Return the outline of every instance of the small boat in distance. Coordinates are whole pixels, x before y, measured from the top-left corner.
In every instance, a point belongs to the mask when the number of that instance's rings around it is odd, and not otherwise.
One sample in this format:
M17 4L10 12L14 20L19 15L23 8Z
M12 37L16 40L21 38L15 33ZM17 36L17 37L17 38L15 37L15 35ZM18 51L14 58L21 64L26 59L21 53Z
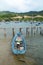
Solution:
M16 34L13 39L12 44L12 50L13 54L24 54L26 51L26 43L24 38L22 34L20 33L22 32L20 32Z

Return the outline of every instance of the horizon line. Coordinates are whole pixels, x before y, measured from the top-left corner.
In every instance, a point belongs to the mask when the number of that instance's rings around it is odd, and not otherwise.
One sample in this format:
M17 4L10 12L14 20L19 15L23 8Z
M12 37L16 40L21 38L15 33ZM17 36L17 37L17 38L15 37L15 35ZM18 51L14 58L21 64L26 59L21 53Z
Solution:
M10 12L19 13L26 13L24 12L18 12L6 10L4 10L0 11L1 12L8 12L6 11ZM32 12L32 11L35 12L35 11L38 12L43 11L43 10L38 10L40 11L35 10L31 10L31 11L25 11L28 12Z

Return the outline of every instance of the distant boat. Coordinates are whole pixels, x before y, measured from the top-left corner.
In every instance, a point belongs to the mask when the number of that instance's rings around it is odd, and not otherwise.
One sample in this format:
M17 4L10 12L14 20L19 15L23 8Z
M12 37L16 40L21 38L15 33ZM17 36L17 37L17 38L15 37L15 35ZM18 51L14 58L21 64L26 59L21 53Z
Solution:
M12 44L12 50L13 54L24 54L26 51L26 43L24 38L20 32L16 34L13 39Z
M42 22L38 22L37 21L36 26L39 26L41 23Z

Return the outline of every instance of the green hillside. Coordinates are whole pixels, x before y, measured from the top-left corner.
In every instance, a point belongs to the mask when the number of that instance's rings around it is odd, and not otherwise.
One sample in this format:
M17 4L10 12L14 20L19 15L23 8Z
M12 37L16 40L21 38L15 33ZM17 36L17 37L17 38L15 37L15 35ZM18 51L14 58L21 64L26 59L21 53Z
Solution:
M30 20L32 19L32 17L36 16L40 16L41 17L37 17L33 18L33 20L38 20L43 21L43 10L41 11L33 11L21 13L17 13L8 11L0 11L0 21L5 20L5 21L16 20L20 20L21 19L17 19L19 18L14 19L14 17L21 16L23 18L21 20ZM24 18L24 16L32 16L29 18Z

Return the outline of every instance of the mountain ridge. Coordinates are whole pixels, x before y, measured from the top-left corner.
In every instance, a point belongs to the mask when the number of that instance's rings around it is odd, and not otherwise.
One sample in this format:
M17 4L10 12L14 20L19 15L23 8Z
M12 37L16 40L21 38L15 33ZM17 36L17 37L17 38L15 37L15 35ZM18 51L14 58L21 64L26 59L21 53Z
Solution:
M0 15L7 14L17 14L23 16L21 15L25 15L29 16L27 15L31 16L34 15L32 16L39 15L43 15L43 10L41 11L31 11L22 13L18 13L7 11L0 11Z

